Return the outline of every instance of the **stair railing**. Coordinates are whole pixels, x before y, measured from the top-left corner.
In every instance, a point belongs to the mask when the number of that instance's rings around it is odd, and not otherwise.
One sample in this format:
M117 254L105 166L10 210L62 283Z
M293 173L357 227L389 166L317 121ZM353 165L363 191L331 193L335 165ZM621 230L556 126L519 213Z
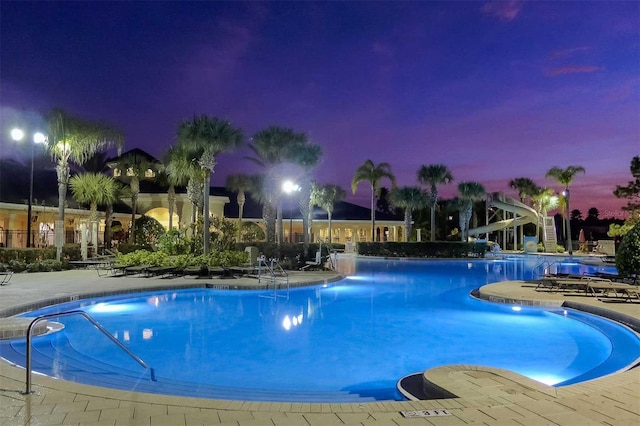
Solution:
M72 311L69 311L45 315L40 316L34 319L30 324L27 330L26 337L26 388L24 394L32 394L31 386L32 384L31 376L32 354L32 331L36 324L43 320L60 317L76 315L81 315L86 319L120 348L144 368L150 370L150 378L152 381L156 381L154 369L150 367L140 358L132 352L121 342L110 334L108 330L106 329L92 317L82 310L76 310Z

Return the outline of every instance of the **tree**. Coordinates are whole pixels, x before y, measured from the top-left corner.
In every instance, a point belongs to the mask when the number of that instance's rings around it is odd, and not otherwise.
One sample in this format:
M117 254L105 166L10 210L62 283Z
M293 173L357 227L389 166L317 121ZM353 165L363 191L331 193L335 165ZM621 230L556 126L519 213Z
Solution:
M527 197L532 197L539 192L540 189L530 178L522 177L521 178L517 178L510 181L509 185L512 189L516 189L518 192L520 200L524 204L526 201Z
M129 185L130 190L131 206L132 211L131 218L131 230L135 229L135 225L137 210L137 202L140 191L140 181L153 178L160 165L153 162L153 160L145 153L141 150L135 149L125 153L117 159L115 167L120 171L120 179ZM129 238L129 244L134 244L134 232L131 232Z
M390 200L390 195L391 191L385 187L380 187L376 202L376 212L390 215L395 214L394 209Z
M303 174L297 182L300 188L299 199L299 208L301 213L303 224L303 243L306 249L310 241L310 226L309 228L311 208L310 210L311 186L311 170L317 165L321 158L322 154L322 150L320 146L306 142L301 144L296 149L292 150L292 162L302 168Z
M381 179L386 178L390 180L394 189L396 185L395 177L392 173L390 164L385 162L375 165L372 160L368 159L360 166L356 170L352 183L352 192L355 194L357 187L360 182L365 181L369 183L371 188L371 233L372 241L376 241L375 224L376 196L379 195Z
M473 204L484 199L485 197L485 189L481 184L474 182L461 182L458 186L459 197L461 205L460 216L460 228L462 241L467 241L468 239L469 224L473 213Z
M245 174L236 174L227 176L226 186L229 190L237 193L237 202L239 207L238 222L238 241L242 243L242 227L243 211L246 200L245 192L250 190L252 186L252 181L250 176Z
M436 210L438 206L438 191L437 186L443 184L450 184L453 180L453 176L449 169L444 164L435 164L433 165L425 165L421 166L417 173L417 178L419 183L429 186L430 194L430 226L431 224L430 240L435 242L436 230Z
M282 225L282 216L279 210L281 193L281 187L283 178L292 176L284 176L285 172L291 173L291 170L285 170L284 163L292 163L297 149L303 148L307 141L307 136L303 133L295 133L293 129L271 126L266 129L258 132L254 135L249 146L255 156L246 158L263 168L264 172L262 181L263 187L261 191L263 202L263 217L265 221L267 241L272 242L276 241L276 220L278 220L278 242L282 241L283 234Z
M98 151L115 146L120 150L123 144L122 134L109 126L102 123L88 121L69 115L60 109L53 109L47 117L47 144L51 155L55 162L58 181L58 221L56 225L56 245L57 259L60 260L62 250L66 196L71 164L81 165Z
M99 215L97 209L98 205L104 205L111 204L117 200L118 183L112 177L99 173L82 173L84 174L75 175L70 178L69 184L73 197L78 203L89 204L90 208L90 229L92 237L91 240L97 248L98 241L98 228L97 224Z
M599 210L595 207L590 207L588 211L586 220L590 222L597 222L599 219Z
M326 211L328 216L329 238L329 243L332 243L332 214L334 210L335 203L341 201L346 197L346 193L339 185L327 184L325 185L313 185L311 198L314 204L320 207Z
M536 192L530 195L531 196L532 204L538 215L542 217L546 217L549 211L554 209L558 207L558 198L555 194L553 190L549 188L539 188L538 186ZM536 222L536 234L538 237L540 233L539 226L539 222Z
M633 228L625 234L616 255L616 268L621 276L628 277L637 276L640 270L640 224L636 224Z
M569 187L577 173L585 173L584 167L580 166L569 166L564 169L554 166L546 173L545 177L550 177L554 179L559 183L564 186L564 196L566 203L564 210L565 221L567 229L567 249L570 255L573 253L571 237L571 228L569 218L567 212L570 211L570 192Z
M187 184L189 180L189 175L186 173L179 173L174 168L182 160L180 152L175 147L171 146L165 153L163 157L161 166L159 167L156 175L156 179L159 184L167 188L168 213L169 217L169 231L173 231L173 216L175 211L176 195L175 186L183 186Z
M204 176L203 203L203 251L205 255L209 253L210 237L209 197L210 193L210 181L216 162L216 155L231 150L239 146L242 141L242 131L231 126L230 122L213 117L202 116L196 116L191 120L180 123L178 131L178 143L184 147L185 151L189 154L188 158L196 160Z
M634 156L631 162L630 170L634 180L628 182L626 186L617 185L614 194L617 198L627 199L627 205L622 208L624 210L629 212L631 218L640 218L640 156Z
M582 212L578 209L573 209L570 214L571 221L572 220L583 220Z
M429 200L429 196L418 187L406 187L397 188L390 192L390 197L391 203L397 207L402 208L404 212L405 234L404 238L405 242L408 242L410 238L412 230L412 215L414 210L422 208L428 204Z

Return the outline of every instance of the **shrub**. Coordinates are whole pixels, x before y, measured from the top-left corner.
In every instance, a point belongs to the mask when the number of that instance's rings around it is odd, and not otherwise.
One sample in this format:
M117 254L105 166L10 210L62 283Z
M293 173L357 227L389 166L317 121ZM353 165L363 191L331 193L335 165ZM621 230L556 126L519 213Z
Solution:
M155 219L147 216L143 216L135 220L134 242L139 245L146 247L156 247L161 236L164 235L165 231L164 227Z
M636 224L623 238L617 253L616 256L616 266L619 274L623 276L638 276L640 273L640 224Z
M440 241L436 242L407 243L393 242L361 242L357 243L357 254L366 255L393 257L425 257L450 258L483 257L486 252L488 247L488 243L447 242Z
M180 231L176 230L172 230L167 232L159 238L157 249L170 255L188 254L189 250L189 242L186 238Z

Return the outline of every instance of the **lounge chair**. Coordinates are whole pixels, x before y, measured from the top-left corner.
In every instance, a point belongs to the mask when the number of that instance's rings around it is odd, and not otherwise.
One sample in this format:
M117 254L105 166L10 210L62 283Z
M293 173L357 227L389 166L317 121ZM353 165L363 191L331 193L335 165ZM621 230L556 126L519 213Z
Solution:
M13 271L2 271L4 272L0 272L0 285L7 285L11 279L14 273Z
M611 297L610 294L613 293L613 297L627 300L636 299L640 299L640 291L636 286L608 281L596 280L589 283L588 288L589 293L595 296Z
M315 260L313 261L305 261L306 265L301 268L301 270L316 269L324 269L324 268L321 251L319 249L317 252L316 250Z

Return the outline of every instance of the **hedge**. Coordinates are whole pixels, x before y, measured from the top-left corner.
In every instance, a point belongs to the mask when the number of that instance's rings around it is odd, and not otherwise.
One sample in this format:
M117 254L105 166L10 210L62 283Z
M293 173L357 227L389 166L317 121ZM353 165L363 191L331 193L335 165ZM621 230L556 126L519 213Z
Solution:
M454 258L483 257L489 248L487 242L478 243L438 241L436 242L361 242L356 244L357 254L362 255L392 257L436 258Z

